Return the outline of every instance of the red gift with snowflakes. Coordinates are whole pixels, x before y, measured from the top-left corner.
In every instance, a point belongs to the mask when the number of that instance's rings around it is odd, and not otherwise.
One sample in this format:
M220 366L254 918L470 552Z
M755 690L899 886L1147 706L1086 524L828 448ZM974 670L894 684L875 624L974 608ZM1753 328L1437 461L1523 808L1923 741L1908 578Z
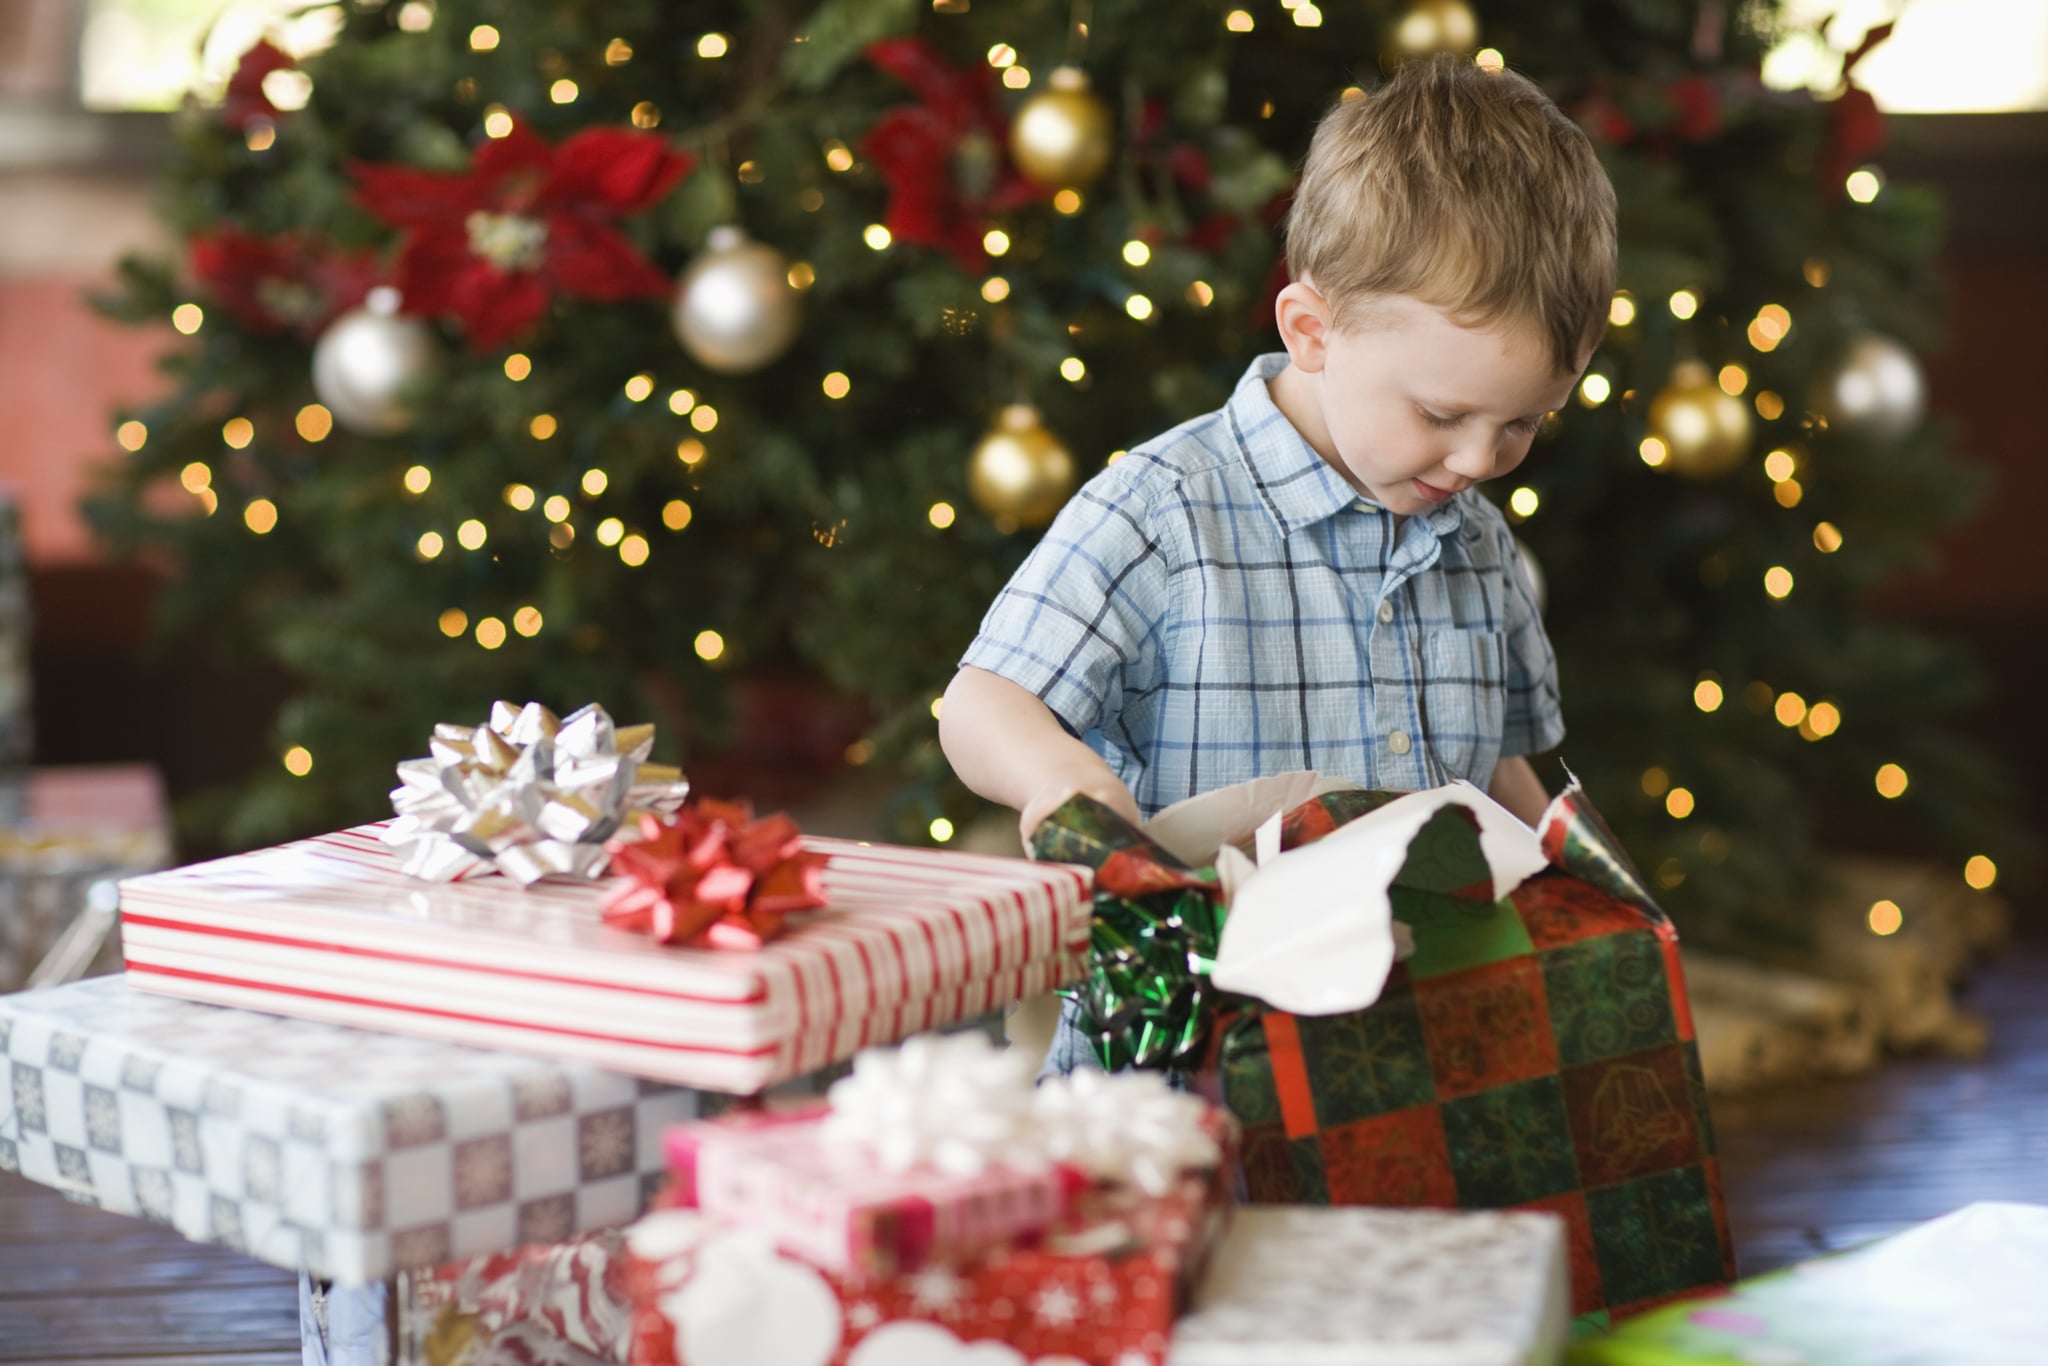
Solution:
M743 1117L730 1131L740 1145L808 1133L801 1169L815 1171L820 1143L842 1152L832 1167L847 1174L865 1168L873 1189L898 1189L905 1176L916 1176L921 1200L938 1204L1014 1176L1051 1172L1063 1185L1056 1208L993 1246L929 1246L919 1268L866 1276L836 1255L850 1229L820 1238L831 1225L825 1206L774 1197L768 1159L750 1189L769 1196L747 1207L679 1181L669 1205L695 1199L699 1207L659 1209L629 1229L626 1285L634 1306L632 1360L640 1366L727 1366L770 1361L798 1366L908 1366L962 1353L993 1366L1047 1359L1120 1366L1164 1362L1171 1328L1228 1220L1227 1158L1235 1130L1224 1112L1168 1089L1157 1076L1086 1073L1033 1088L1017 1057L967 1037L914 1040L901 1051L864 1053L853 1077L835 1087L830 1113L773 1121ZM704 1126L687 1126L696 1144Z

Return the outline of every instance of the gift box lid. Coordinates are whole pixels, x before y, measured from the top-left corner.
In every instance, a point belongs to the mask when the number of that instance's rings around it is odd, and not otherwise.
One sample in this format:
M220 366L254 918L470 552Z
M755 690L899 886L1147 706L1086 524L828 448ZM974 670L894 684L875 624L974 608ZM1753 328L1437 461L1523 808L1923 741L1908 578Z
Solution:
M1558 1361L1568 1335L1565 1227L1561 1219L1545 1213L1403 1209L1253 1206L1240 1209L1187 1315L1176 1324L1167 1366L1547 1366Z
M700 1115L705 1099L692 1092L568 1063L288 1019L142 994L117 975L0 998L0 1055L10 1062L12 1121L0 1125L0 1167L109 1210L169 1224L186 1236L347 1283L380 1279L398 1270L560 1238L633 1219L662 1178L662 1130Z
M1086 870L998 857L806 837L806 847L826 854L827 907L793 920L785 935L752 952L674 947L602 923L600 884L552 879L524 889L500 876L442 885L410 878L373 825L126 881L121 885L124 947L133 984L144 990L568 1057L679 1083L746 1093L884 1042L1074 980L1083 971L1089 926Z

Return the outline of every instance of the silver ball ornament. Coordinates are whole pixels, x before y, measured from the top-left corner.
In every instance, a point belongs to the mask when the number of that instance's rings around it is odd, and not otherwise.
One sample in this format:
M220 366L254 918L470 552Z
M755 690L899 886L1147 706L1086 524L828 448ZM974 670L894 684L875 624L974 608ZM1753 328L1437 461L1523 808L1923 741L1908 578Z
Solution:
M1926 412L1926 381L1917 356L1903 344L1885 335L1865 332L1855 335L1839 359L1820 373L1812 395L1812 407L1826 418L1831 428L1868 440L1889 444L1904 438L1919 426Z
M399 292L386 286L373 289L363 305L336 318L319 337L313 352L312 381L316 395L343 427L363 435L381 436L401 433L413 425L417 415L413 403L419 386L439 373L443 354L432 328L422 319L398 314Z
M775 248L749 239L738 227L724 226L712 230L704 250L695 258L680 279L672 312L676 334L690 356L708 369L725 374L742 374L758 370L780 357L795 340L801 325L801 302L788 277L789 263Z

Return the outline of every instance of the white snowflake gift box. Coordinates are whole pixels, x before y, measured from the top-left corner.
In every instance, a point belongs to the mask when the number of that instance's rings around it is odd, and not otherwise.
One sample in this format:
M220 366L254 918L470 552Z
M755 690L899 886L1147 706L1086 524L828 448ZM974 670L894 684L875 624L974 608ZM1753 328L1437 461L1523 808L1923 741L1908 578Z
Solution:
M1570 1333L1565 1221L1543 1212L1263 1206L1242 1207L1185 1317L1176 1326L1167 1366L1556 1366Z
M9 1062L8 1088L0 1092L0 1167L110 1211L167 1223L183 1235L346 1284L376 1282L397 1273L624 1223L639 1213L661 1181L663 1129L700 1115L702 1096L586 1066L275 1017L138 993L116 976L0 998L0 1056Z
M1087 870L999 857L804 836L803 849L826 856L822 887L828 902L753 951L673 945L604 922L604 884L552 875L525 886L493 873L440 884L410 877L384 822L122 882L122 940L131 983L140 990L312 1019L555 1057L702 1089L747 1095L852 1056L859 1049L941 1026L1080 979L1085 969L1090 923Z

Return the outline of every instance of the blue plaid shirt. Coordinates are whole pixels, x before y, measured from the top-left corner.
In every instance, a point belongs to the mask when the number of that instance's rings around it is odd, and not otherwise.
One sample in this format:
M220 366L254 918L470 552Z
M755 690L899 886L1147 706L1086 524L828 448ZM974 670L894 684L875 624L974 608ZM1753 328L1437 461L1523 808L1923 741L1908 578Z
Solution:
M1412 790L1463 777L1486 787L1497 759L1551 749L1563 739L1553 656L1501 512L1471 489L1422 515L1399 519L1360 496L1315 452L1273 404L1266 386L1288 360L1274 353L1253 362L1226 405L1135 449L1093 478L1072 498L992 606L961 663L999 674L1035 694L1129 786L1146 816L1187 796L1273 773L1309 768L1371 787Z

